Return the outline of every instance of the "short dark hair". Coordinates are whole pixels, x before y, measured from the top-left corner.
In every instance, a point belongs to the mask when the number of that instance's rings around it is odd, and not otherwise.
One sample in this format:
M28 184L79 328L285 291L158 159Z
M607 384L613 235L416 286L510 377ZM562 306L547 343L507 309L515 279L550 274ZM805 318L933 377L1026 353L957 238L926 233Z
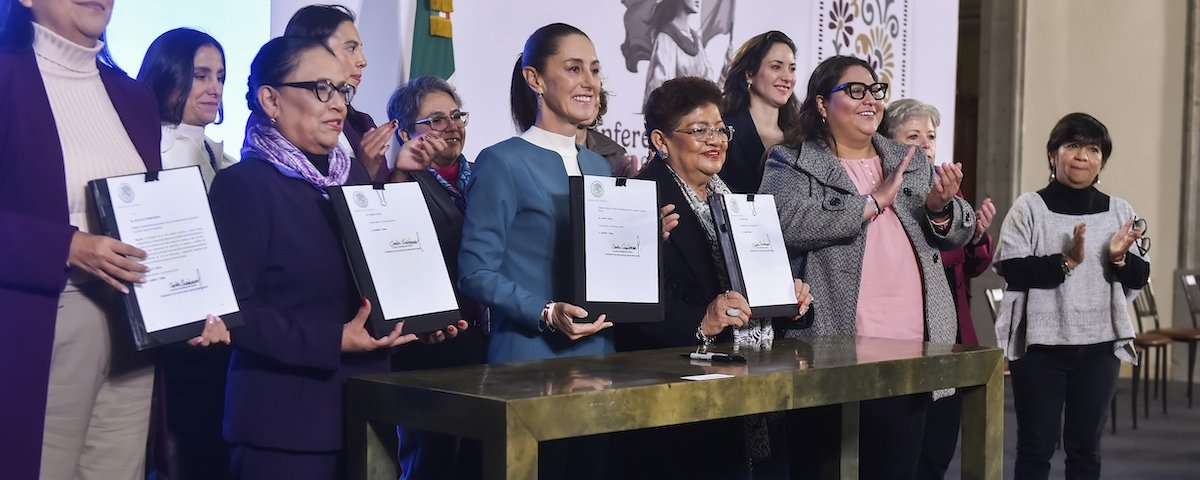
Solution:
M17 0L0 0L0 49L13 50L22 50L31 48L34 40L34 17L31 9L27 8ZM98 40L105 43L97 55L99 62L121 73L125 73L117 64L111 54L106 38L106 34L102 33Z
M817 97L826 97L849 68L856 66L864 67L870 74L874 81L878 81L878 74L867 61L853 56L832 56L821 62L814 70L808 82L805 100L801 104L798 122L785 132L785 137L782 143L791 148L799 150L804 142L811 140L820 140L828 142L831 149L833 140L831 131L817 108Z
M762 62L771 48L776 44L786 45L794 55L797 50L794 42L784 33L773 30L756 36L745 42L738 50L726 70L724 89L724 111L732 113L748 108L750 101L750 89L746 81L746 77L755 75L762 66ZM797 122L799 115L799 101L793 93L780 109L778 124L784 130Z
M208 34L189 28L177 28L161 34L149 46L138 73L137 79L150 87L158 101L160 121L175 125L181 124L184 109L193 83L195 53L203 46L213 46L221 53L223 67L225 63L225 54L222 45ZM223 119L223 101L218 110L218 125Z
M535 123L538 112L538 102L536 94L530 89L524 77L523 67L531 67L540 72L545 72L547 59L558 52L560 40L566 36L579 35L588 38L584 32L573 26L563 23L552 23L537 29L525 42L524 49L515 62L510 88L510 102L512 117L515 125L522 131L528 130Z
M699 77L678 77L665 82L650 93L643 108L645 123L645 132L648 137L656 128L669 136L673 134L677 123L692 110L711 104L716 106L720 109L722 97L719 87L709 80ZM651 150L657 150L651 142Z
M457 106L461 107L462 102L454 87L444 80L435 76L424 76L412 79L398 87L391 95L387 104L386 109L389 120L397 120L399 129L412 134L420 109L420 104L427 95L436 92L443 92L450 96Z
M1112 142L1107 127L1095 117L1085 113L1076 112L1068 114L1060 119L1050 132L1047 148L1048 155L1053 155L1061 145L1072 143L1077 143L1083 145L1096 145L1100 147L1102 155L1102 166L1106 164L1112 151Z
M315 39L289 36L281 36L273 39L264 44L254 58L250 67L250 72L247 83L249 89L246 95L248 107L252 114L252 118L257 117L258 122L266 120L262 107L258 102L257 95L260 87L282 83L287 76L297 68L301 54L313 49L320 49L332 54L328 47Z
M355 23L356 18L353 12L343 5L322 4L305 6L294 13L285 28L283 36L293 36L313 39L323 43L328 40L342 23L347 22Z

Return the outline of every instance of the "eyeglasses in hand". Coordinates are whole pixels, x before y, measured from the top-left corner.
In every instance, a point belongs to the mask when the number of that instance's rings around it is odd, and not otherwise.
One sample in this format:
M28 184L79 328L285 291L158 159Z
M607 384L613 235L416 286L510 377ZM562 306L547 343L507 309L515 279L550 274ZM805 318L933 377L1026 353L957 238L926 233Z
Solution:
M873 98L877 100L882 100L886 98L889 85L888 83L874 83L869 85L861 82L848 82L835 87L829 92L830 95L843 90L854 100L861 100L865 98L867 92L870 92Z
M1148 222L1143 218L1135 217L1132 222L1132 230L1141 232L1142 236L1137 239L1134 244L1138 248L1139 256L1145 256L1151 247L1151 239L1145 235L1148 229Z

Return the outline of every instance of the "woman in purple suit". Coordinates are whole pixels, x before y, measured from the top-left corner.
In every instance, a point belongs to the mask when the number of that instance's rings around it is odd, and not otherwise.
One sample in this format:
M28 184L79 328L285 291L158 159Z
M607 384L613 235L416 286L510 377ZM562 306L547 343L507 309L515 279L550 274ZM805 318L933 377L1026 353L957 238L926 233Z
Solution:
M94 232L94 213L87 199L86 182L98 178L160 169L158 116L153 94L115 67L102 39L112 11L112 0L80 4L64 1L4 0L0 2L0 99L7 108L0 116L0 251L0 307L0 389L0 470L6 478L75 478L83 472L100 479L135 479L143 476L153 369L149 358L137 354L130 344L130 333L121 329L121 294L128 292L125 282L141 282L147 268L136 260L146 255L140 249ZM198 343L228 338L223 325L215 324Z

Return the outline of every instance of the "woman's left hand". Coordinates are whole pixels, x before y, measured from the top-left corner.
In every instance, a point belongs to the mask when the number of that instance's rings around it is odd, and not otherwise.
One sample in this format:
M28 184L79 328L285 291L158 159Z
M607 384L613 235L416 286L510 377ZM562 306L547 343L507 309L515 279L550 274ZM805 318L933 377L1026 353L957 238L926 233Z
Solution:
M1133 222L1132 220L1123 224L1121 228L1116 232L1110 240L1109 251L1109 261L1112 263L1120 263L1124 261L1127 253L1136 240L1142 236L1142 231L1133 228Z
M398 171L414 171L423 170L428 167L437 154L447 147L447 142L441 138L440 132L430 131L412 138L403 144L397 154L394 169Z
M959 190L963 176L960 163L954 163L952 164L946 164L934 167L935 175L931 189L926 198L926 208L931 212L941 212L953 199Z
M799 279L794 279L795 292L798 302L798 314L791 319L798 320L809 312L814 299L811 293L810 286L806 283Z
M220 343L228 345L231 343L231 336L226 326L220 318L209 313L206 318L205 326L200 336L190 339L187 343L192 346L196 346L207 347L213 344Z
M455 338L460 332L465 331L469 328L468 322L460 319L456 324L448 326L444 329L422 335L420 339L421 343L430 345L439 343L446 340Z
M664 206L660 210L660 215L662 222L662 236L663 240L667 240L670 236L670 232L678 225L680 217L679 213L674 213L676 208L674 204L669 204Z
M386 152L389 146L389 143L397 128L397 124L394 120L369 130L363 134L360 149L367 158L362 160L364 164L368 169L368 173L373 176L380 165L386 163Z

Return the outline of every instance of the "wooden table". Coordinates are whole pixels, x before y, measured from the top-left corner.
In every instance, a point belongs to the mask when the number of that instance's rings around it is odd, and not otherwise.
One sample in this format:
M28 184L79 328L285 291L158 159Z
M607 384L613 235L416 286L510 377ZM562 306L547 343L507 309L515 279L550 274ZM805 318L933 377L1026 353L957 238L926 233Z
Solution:
M842 453L839 462L824 469L831 478L858 478L858 402L952 387L973 387L963 391L962 479L1001 479L1003 440L1003 361L999 349L861 337L816 340L777 339L771 349L741 351L749 360L744 364L710 364L679 357L690 350L681 348L355 377L348 382L347 424L350 479L396 479L392 452L385 449L368 422L395 425L480 439L484 446L484 466L487 479L537 479L538 442L559 439L834 404L842 405ZM681 380L682 376L727 372L733 377L699 381Z

